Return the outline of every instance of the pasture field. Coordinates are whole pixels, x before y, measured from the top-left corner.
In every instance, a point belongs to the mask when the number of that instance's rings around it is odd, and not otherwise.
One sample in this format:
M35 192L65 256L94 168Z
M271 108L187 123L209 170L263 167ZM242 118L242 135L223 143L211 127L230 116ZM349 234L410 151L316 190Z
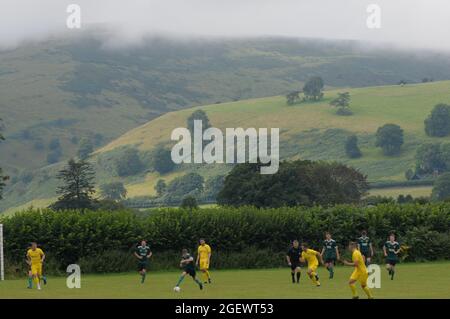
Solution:
M432 190L432 186L415 186L411 187L392 187L376 189L369 189L369 195L378 196L384 196L396 198L400 195L410 195L413 197L430 197Z

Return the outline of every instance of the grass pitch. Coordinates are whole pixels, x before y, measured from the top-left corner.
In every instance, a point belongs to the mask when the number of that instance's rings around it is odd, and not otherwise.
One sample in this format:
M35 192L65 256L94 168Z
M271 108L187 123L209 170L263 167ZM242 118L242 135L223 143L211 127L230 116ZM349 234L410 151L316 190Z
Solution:
M207 285L202 292L191 278L186 278L182 284L180 293L176 293L172 290L179 276L179 272L150 272L145 283L140 285L140 276L136 273L97 275L82 275L81 289L67 289L66 284L66 279L62 277L49 277L49 282L41 291L26 289L26 278L0 282L0 298L174 298L261 298L350 298L351 294L347 284L348 279L352 271L352 267L337 267L334 280L328 279L328 272L322 266L319 270L322 286L316 288L303 271L299 286L291 283L290 269L236 270L212 271L213 284ZM382 272L381 289L373 289L374 298L450 298L450 262L436 262L431 263L400 264L397 268L396 277L392 282L389 278L383 266ZM359 286L358 291L361 298L366 298Z

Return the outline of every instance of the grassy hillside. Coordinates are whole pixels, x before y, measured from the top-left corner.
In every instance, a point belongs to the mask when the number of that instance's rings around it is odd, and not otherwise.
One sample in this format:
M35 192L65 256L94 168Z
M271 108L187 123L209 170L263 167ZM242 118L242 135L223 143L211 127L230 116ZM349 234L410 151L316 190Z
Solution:
M355 115L350 116L338 116L328 102L344 89L326 91L323 101L287 106L284 97L280 96L209 105L168 113L128 132L100 149L90 159L97 167L98 184L116 180L123 181L127 186L129 197L141 196L154 194L154 186L159 177L168 181L189 171L195 171L207 177L226 173L231 167L227 165L197 165L191 164L178 167L172 172L161 177L150 165L146 171L135 176L121 178L116 175L114 168L114 160L123 149L129 147L137 147L145 160L149 158L157 145L174 145L170 140L171 131L176 127L186 127L186 120L195 109L201 109L206 112L213 126L223 129L227 127L280 127L280 152L282 159L301 158L319 160L334 160L343 162L358 168L368 175L369 181L404 181L404 172L415 164L414 155L419 145L427 141L450 142L450 138L429 138L424 133L423 122L436 103L450 103L450 80L432 83L348 89L352 99L350 106ZM54 197L56 181L52 178L61 163L41 170L27 186L15 185L6 193L3 207L16 206L32 200L50 198ZM374 146L374 135L378 127L388 123L396 123L404 129L405 142L399 155L388 157L383 155L380 149ZM357 134L363 156L358 159L350 159L345 156L344 147L345 140L349 134ZM420 188L412 193L423 195L430 190ZM395 196L403 192L396 190ZM407 189L404 194L410 193Z
M328 87L357 87L398 83L402 79L412 82L420 82L422 78L449 79L450 69L450 57L428 54L415 55L408 52L375 50L365 51L355 42L332 42L281 38L194 40L184 41L155 37L147 39L142 45L126 48L114 49L104 46L102 31L88 30L89 36L85 34L50 40L44 43L26 44L17 49L0 53L0 117L4 119L6 141L0 145L0 162L10 176L18 176L26 169L30 170L46 166L50 141L55 138L59 139L61 145L59 161L74 155L79 147L79 140L86 137L93 141L96 148L104 145L131 129L168 112L199 105L283 94L288 91L301 86L302 81L313 75L321 75ZM227 104L230 113L240 105Z
M351 108L355 112L353 116L336 116L334 108L329 106L329 102L340 90L327 91L323 100L319 102L287 106L284 97L274 97L198 107L206 112L213 126L223 129L227 127L279 127L281 134L280 150L282 158L300 158L334 160L342 161L359 168L366 173L371 181L392 180L403 180L405 169L414 166L414 155L418 146L425 141L446 141L450 142L450 138L429 138L424 133L423 122L435 104L442 102L450 104L450 81L444 81L425 84L348 89L352 97ZM157 144L169 143L171 131L175 128L185 126L187 117L192 113L192 109L167 114L127 133L99 150L97 154L106 153L127 145L135 145L142 151L152 150ZM374 134L378 127L387 123L396 123L405 130L405 143L400 154L392 157L384 156L379 148L374 147ZM363 155L360 159L351 160L346 157L344 151L344 141L349 134L357 134Z

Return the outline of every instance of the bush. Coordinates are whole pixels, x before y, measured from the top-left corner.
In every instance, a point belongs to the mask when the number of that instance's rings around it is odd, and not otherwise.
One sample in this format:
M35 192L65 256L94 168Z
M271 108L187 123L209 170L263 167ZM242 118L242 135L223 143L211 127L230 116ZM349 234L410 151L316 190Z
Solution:
M321 249L324 231L331 230L341 249L351 240L356 240L361 229L367 229L373 241L377 256L381 257L381 249L388 233L394 229L400 243L411 247L405 260L423 260L449 258L450 228L450 203L426 204L427 205L407 204L400 205L390 203L368 208L346 205L341 205L330 208L314 207L310 208L300 207L272 209L258 209L253 207L229 208L206 208L192 211L180 209L155 209L148 213L137 214L126 210L114 212L96 211L81 212L72 210L56 212L49 210L29 210L2 219L5 233L5 255L8 265L20 265L19 270L23 265L24 252L30 241L39 241L48 257L47 271L64 271L69 263L81 263L83 272L125 271L135 269L130 253L140 239L146 238L150 244L155 256L152 261L151 269L168 269L177 267L180 249L187 248L195 252L197 239L204 236L214 249L213 266L224 268L270 267L280 266L288 244L293 238L308 241L314 249ZM8 271L14 272L14 267L8 266Z
M408 259L411 260L420 261L442 259L450 259L450 243L448 234L438 232L425 227L419 226L421 227L416 227L406 232L405 236L405 240L410 248L408 250Z
M358 146L358 140L356 135L352 135L348 137L345 144L345 151L347 156L351 158L358 158L362 156L362 154Z
M353 115L353 113L350 108L345 107L341 107L337 109L336 114L342 116L349 116Z

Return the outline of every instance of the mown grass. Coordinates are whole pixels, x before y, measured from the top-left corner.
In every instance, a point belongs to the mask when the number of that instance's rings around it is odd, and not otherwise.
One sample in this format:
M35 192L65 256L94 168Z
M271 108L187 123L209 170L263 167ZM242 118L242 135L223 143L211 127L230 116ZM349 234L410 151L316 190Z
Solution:
M255 298L324 298L349 299L351 295L347 282L352 271L352 267L337 267L334 279L329 281L325 268L321 267L319 271L322 287L315 287L303 272L300 285L290 283L290 269L236 270L211 270L213 284L207 285L203 291L199 290L197 285L188 277L182 284L180 293L172 292L179 276L178 272L150 272L144 285L140 283L140 276L136 273L95 275L82 275L80 289L67 289L65 277L49 277L48 285L43 287L42 291L26 289L26 278L0 282L0 298L29 298L33 299L56 298L153 298L161 299L170 298L236 298L240 299ZM372 290L376 299L391 298L450 298L450 262L419 263L398 264L395 280L391 281L383 267L381 274L381 288ZM361 298L366 298L359 286L358 291Z

